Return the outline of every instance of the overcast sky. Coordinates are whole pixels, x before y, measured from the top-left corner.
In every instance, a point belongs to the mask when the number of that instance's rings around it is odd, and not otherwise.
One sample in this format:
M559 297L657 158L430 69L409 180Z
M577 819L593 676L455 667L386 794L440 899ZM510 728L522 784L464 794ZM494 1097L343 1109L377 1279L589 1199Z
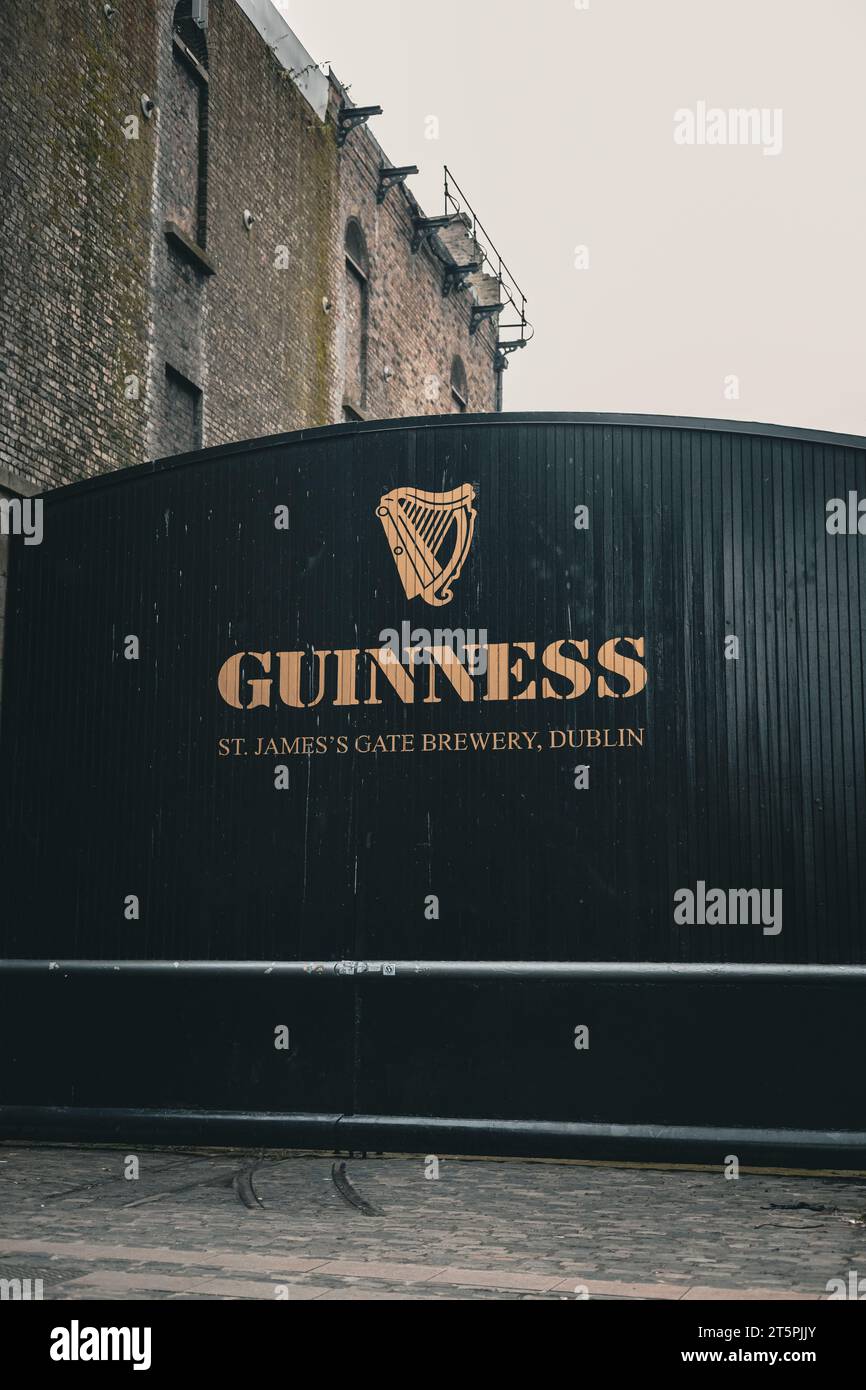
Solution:
M866 2L860 0L446 0L276 0L314 59L329 62L357 104L381 104L386 110L372 127L393 162L421 166L411 186L429 214L442 211L442 164L450 165L526 292L536 340L514 358L505 381L505 409L595 410L690 415L768 421L866 434ZM711 112L764 109L766 125L752 144ZM430 115L439 118L439 139L427 139Z

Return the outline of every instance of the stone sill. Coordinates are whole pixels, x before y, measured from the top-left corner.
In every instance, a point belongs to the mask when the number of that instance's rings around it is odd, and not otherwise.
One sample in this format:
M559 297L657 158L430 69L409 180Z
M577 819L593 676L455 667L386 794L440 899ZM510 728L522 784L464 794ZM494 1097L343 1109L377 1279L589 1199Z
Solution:
M209 75L207 71L200 63L196 57L183 41L177 33L172 33L173 43L175 49L194 71L197 76L205 83L209 83Z
M164 229L167 240L192 261L204 274L209 276L216 273L216 266L207 254L176 222L168 220L164 225Z

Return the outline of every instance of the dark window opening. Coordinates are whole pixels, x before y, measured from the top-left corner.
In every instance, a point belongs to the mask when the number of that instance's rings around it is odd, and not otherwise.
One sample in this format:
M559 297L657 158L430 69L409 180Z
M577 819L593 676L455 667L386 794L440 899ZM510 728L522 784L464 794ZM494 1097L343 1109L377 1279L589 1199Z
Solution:
M369 259L364 234L360 224L357 219L351 218L347 225L345 239L345 249L347 259L358 276L365 281L369 279Z
M468 409L468 386L465 366L460 356L455 356L452 361L451 378L451 389L452 413L466 413Z
M208 50L205 30L192 19L192 0L181 0L175 7L173 22L173 31L189 51L199 65L207 72L208 66Z
M208 150L208 104L207 41L204 33L191 19L191 0L181 0L174 12L173 31L172 78L161 115L162 138L167 141L169 150L166 221L176 223L191 240L204 250L207 236Z
M369 259L363 231L356 219L349 219L345 236L346 355L346 371L345 394L359 408L366 404L369 300Z
M202 445L202 391L170 365L166 363L165 372L167 448L171 454L180 454L200 449Z

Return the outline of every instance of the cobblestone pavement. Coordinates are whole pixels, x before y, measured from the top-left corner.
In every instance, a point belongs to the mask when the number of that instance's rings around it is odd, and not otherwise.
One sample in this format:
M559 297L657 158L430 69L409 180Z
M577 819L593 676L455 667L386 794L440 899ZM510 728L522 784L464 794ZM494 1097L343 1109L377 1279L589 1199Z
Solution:
M866 1178L741 1172L738 1181L710 1171L555 1163L442 1158L437 1179L423 1156L348 1159L342 1193L332 1157L319 1154L164 1149L136 1150L140 1176L128 1178L130 1149L13 1145L0 1143L0 1279L42 1279L45 1299L516 1299L611 1298L666 1299L821 1298L829 1279L866 1268Z

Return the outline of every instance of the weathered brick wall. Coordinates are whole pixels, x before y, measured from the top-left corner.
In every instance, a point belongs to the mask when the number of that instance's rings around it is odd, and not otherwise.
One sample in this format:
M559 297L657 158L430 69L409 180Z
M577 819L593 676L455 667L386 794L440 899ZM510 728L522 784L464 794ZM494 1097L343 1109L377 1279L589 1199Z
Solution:
M213 0L209 33L208 186L208 252L217 268L204 287L204 441L206 445L342 421L352 357L346 333L349 312L344 251L345 225L353 215L362 225L371 259L368 293L367 396L361 413L369 419L449 411L451 362L456 353L466 362L471 410L488 411L495 408L495 329L488 323L473 339L469 336L469 295L442 298L442 268L427 249L411 254L412 221L408 202L398 189L377 206L378 168L384 156L367 130L358 131L340 151L333 134L339 96L335 86L327 125L321 123L233 0ZM248 231L242 217L248 209L256 220Z
M3 344L0 384L0 466L43 488L140 461L146 455L144 401L126 398L123 381L146 364L150 275L150 210L154 147L152 123L142 121L138 140L125 139L122 122L128 114L140 115L140 96L155 90L155 0L120 6L110 21L94 0L63 0L62 4L35 5L31 0L4 0L0 12L0 203L2 223L0 316Z
M493 364L497 334L492 324L486 323L470 337L470 293L442 296L444 266L425 243L417 253L412 252L413 221L411 207L401 188L392 189L380 206L376 200L380 164L389 162L366 129L351 135L340 159L341 237L350 218L356 218L364 231L370 262L367 355L367 394L363 414L370 419L445 413L451 410L450 372L455 354L462 357L468 382L468 409L475 414L495 409L495 383ZM340 300L340 328L346 332L346 294ZM442 206L425 210L432 216L443 213Z
M208 445L330 423L341 417L335 407L335 379L338 373L333 313L324 312L323 301L335 297L338 156L332 130L322 124L234 0L214 0L210 7L208 250L218 270L205 287L204 327L207 376L204 405L204 442ZM246 209L256 218L250 231L243 224Z
M333 121L340 93L333 83L328 121L322 123L235 0L211 0L208 36L206 229L195 208L196 82L172 45L173 0L138 0L107 18L94 0L64 0L64 5L34 6L31 0L7 0L0 15L3 255L3 409L0 413L0 467L43 488L187 448L196 438L185 384L200 393L198 436L205 445L341 421L345 398L359 395L346 381L349 320L344 244L347 220L359 219L369 251L366 399L355 403L368 419L451 410L450 371L455 353L466 363L470 410L494 409L493 327L469 337L469 295L442 298L442 268L427 248L411 253L412 208L399 188L378 207L375 194L382 153L368 129L355 132L342 152L336 146ZM192 241L205 242L213 275L164 235L166 220L178 222ZM155 99L159 110L146 121L139 106L143 93ZM128 116L138 119L137 140L123 134Z

